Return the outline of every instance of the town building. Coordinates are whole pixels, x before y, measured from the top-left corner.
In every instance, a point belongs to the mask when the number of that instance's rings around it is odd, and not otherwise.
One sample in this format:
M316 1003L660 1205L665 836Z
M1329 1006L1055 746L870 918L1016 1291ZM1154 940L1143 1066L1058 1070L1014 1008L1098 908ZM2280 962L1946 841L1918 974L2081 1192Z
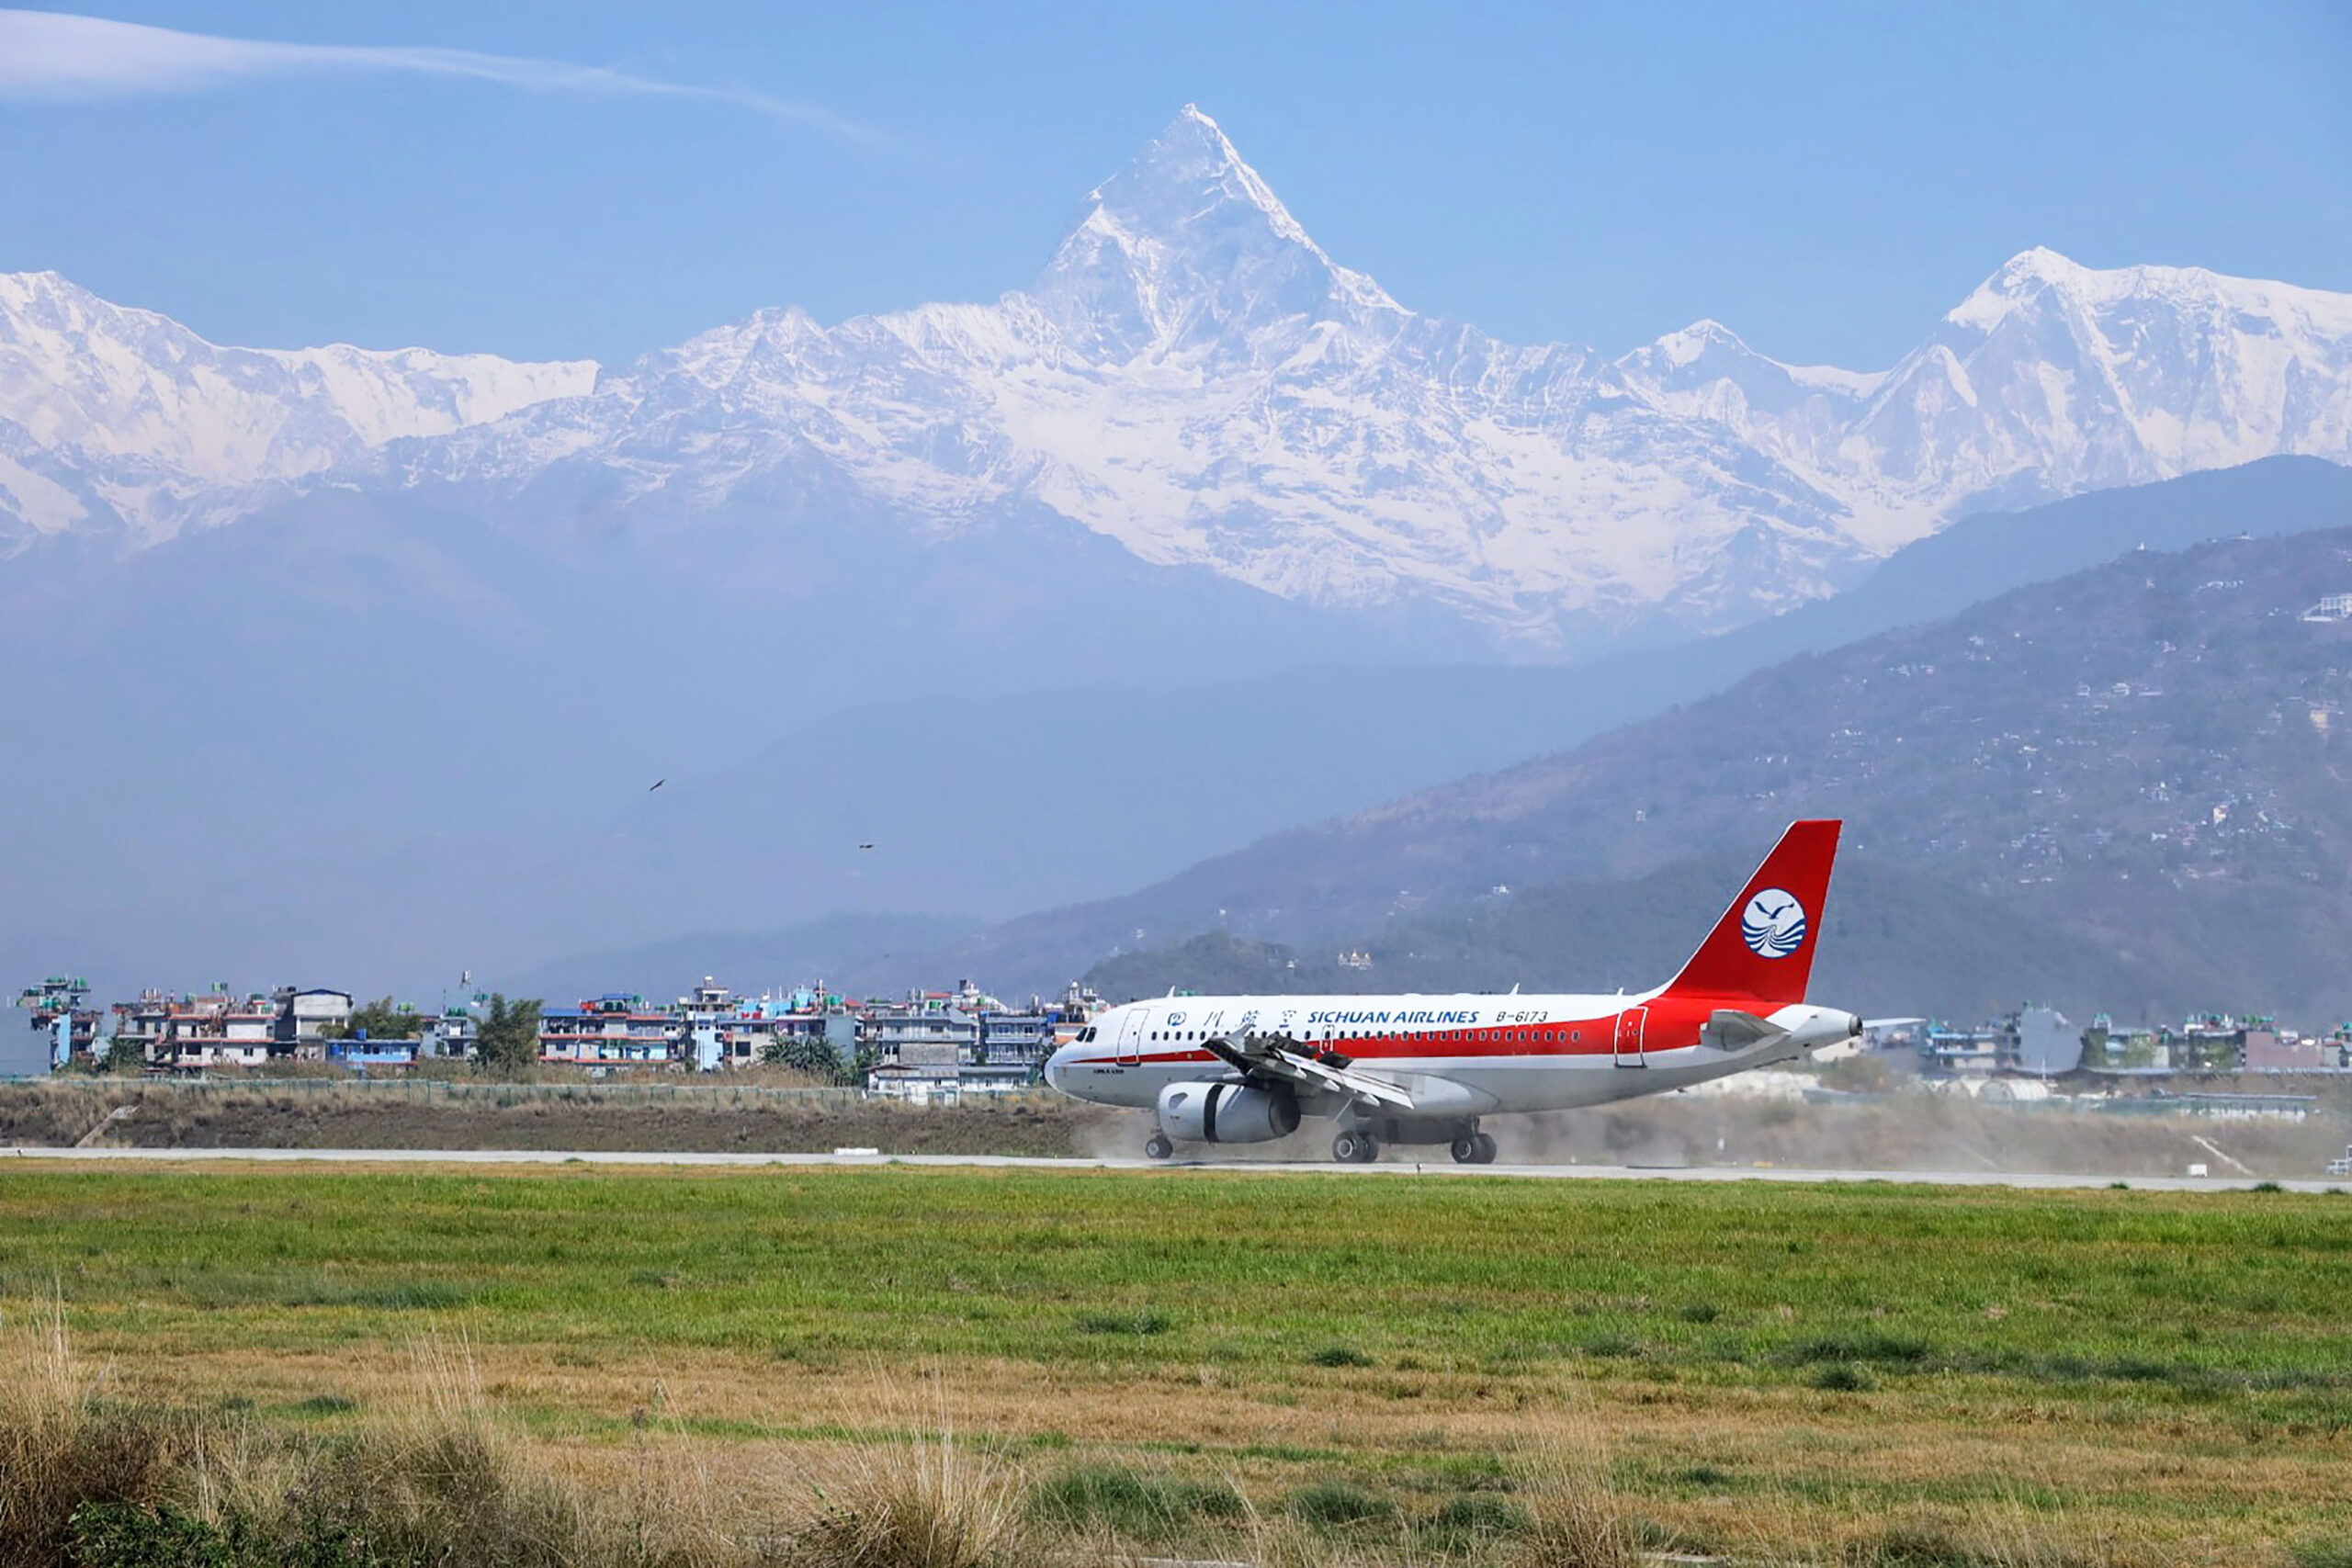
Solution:
M480 1021L473 1011L462 1006L450 1006L440 1014L428 1017L422 1022L416 1044L420 1057L469 1059L475 1055L479 1035Z
M1920 1035L1918 1047L1923 1066L1932 1071L1957 1076L1991 1074L2002 1066L2007 1044L2007 1030L1996 1023L1969 1028L1939 1022L1929 1024Z
M66 976L49 976L39 985L23 989L17 1004L30 1012L30 1029L42 1036L49 1066L53 1070L77 1062L89 1063L96 1059L103 1012L85 1005L90 988L86 980Z
M2163 1032L2152 1027L2127 1028L2116 1024L2108 1013L2097 1014L2084 1036L2086 1070L2095 1073L2120 1074L2158 1074L2171 1071L2170 1049Z
M288 987L275 993L279 1010L275 1038L286 1053L308 1059L324 1059L326 1043L347 1031L355 1006L351 993L325 988L297 988Z
M176 997L149 989L135 1001L112 1004L114 1040L133 1043L150 1070L189 1073L229 1067L252 1067L265 1065L275 1053L280 1009L275 997L256 993L242 998L221 991Z
M673 1010L648 1007L641 997L631 993L608 993L570 1008L542 1010L539 1051L543 1063L604 1068L619 1066L673 1066L686 1059L688 1033L684 1019Z

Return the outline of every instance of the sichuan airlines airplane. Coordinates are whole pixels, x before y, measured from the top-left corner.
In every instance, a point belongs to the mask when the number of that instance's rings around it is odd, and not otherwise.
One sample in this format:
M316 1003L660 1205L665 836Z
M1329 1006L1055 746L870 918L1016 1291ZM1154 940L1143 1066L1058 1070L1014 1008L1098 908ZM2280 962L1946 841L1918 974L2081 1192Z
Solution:
M1577 1108L1679 1088L1793 1058L1861 1034L1860 1017L1804 1001L1841 824L1834 819L1794 822L1679 975L1661 987L1632 995L1313 997L1174 997L1109 1010L1048 1060L1047 1083L1078 1099L1156 1111L1159 1125L1145 1147L1151 1158L1169 1158L1178 1142L1245 1144L1292 1134L1306 1115L1338 1119L1332 1154L1340 1162L1373 1162L1384 1145L1447 1145L1457 1163L1492 1163L1498 1146L1480 1124L1486 1115Z

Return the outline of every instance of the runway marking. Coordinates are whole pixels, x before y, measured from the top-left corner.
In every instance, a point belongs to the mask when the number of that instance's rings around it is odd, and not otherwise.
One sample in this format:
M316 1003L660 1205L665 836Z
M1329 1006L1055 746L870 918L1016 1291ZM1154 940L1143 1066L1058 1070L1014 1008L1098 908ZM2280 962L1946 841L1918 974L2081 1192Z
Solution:
M1154 1161L1139 1158L1073 1158L1001 1156L623 1151L75 1147L17 1145L0 1149L0 1168L8 1157L62 1162L423 1164L541 1166L584 1165L698 1168L834 1167L983 1168L1049 1170L1206 1171L1272 1176L1304 1174L1479 1179L1692 1181L1701 1182L1859 1183L2063 1190L2103 1189L2121 1180L2139 1191L2246 1190L2256 1184L2253 1177L2219 1179L2109 1174L1802 1169L1772 1168L1595 1165L1461 1165L1388 1161L1362 1166L1322 1162L1229 1161ZM2344 1186L2321 1179L2279 1179L2276 1185L2287 1190L2317 1193Z

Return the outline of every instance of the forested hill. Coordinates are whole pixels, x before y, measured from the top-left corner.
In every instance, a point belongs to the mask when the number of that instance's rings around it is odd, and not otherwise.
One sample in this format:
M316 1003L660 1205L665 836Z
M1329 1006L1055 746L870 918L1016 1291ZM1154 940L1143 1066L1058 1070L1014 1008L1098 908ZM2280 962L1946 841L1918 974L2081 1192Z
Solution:
M1847 817L1849 863L1876 870L1838 888L1833 918L1919 934L1847 978L1879 1005L1897 970L1928 975L1960 938L1944 915L1965 908L1963 931L2020 953L2017 991L2118 1010L2203 1004L2332 1015L2352 1009L2352 621L2305 618L2325 595L2352 593L2352 529L2214 542L2173 554L2143 553L1991 600L1956 617L1780 664L1723 694L1555 757L1415 795L1376 811L1275 839L1191 874L1215 876L1226 924L1240 933L1370 952L1363 984L1486 920L1491 943L1510 944L1515 919L1542 919L1534 888L1641 877L1699 853L1734 866L1760 853L1792 817ZM2053 977L2023 962L2060 941L2079 946ZM1487 980L1465 944L1447 969L1467 984ZM1571 900L1613 920L1597 887ZM1845 965L1826 947L1824 980ZM1703 924L1718 901L1684 916Z

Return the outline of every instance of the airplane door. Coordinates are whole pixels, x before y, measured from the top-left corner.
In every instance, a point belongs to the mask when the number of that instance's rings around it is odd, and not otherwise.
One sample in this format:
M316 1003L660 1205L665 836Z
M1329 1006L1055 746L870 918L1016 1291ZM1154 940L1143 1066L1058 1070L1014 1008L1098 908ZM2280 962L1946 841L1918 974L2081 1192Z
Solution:
M1123 1066L1135 1066L1140 1064L1140 1050L1144 1036L1148 1010L1137 1009L1131 1011L1123 1021L1122 1032L1117 1045L1116 1061Z
M1646 1066L1645 1046L1646 1006L1625 1009L1618 1017L1614 1043L1614 1065L1623 1067Z

